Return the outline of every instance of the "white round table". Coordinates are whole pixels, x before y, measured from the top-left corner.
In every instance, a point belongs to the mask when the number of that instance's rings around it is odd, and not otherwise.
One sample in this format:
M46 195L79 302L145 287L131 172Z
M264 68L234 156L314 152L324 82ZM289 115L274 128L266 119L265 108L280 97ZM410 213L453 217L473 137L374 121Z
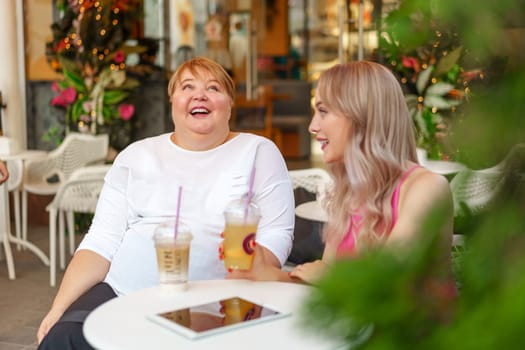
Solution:
M211 280L189 282L187 291L168 293L159 286L146 289L113 299L94 310L86 319L83 331L88 342L97 349L107 350L160 349L220 349L265 350L286 349L317 350L341 348L341 343L332 338L323 337L323 332L314 332L301 326L301 317L299 311L303 301L313 287L299 284L276 282L260 282L244 280ZM157 324L147 318L152 314L205 303L232 296L238 296L267 305L285 312L291 312L290 316L260 323L193 340Z

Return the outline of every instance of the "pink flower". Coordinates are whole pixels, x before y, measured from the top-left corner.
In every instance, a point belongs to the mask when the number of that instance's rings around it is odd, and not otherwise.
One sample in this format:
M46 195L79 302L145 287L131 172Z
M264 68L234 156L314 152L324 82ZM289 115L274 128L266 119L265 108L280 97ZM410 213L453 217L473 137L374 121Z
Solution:
M74 102L76 98L76 91L73 87L69 87L64 90L60 92L60 94L54 97L51 101L51 105L53 106L66 107Z
M51 85L52 92L53 91L57 93L60 92L60 88L57 82L55 80Z
M115 0L112 9L118 9L122 11L127 11L130 5L129 2L129 0Z
M413 57L405 56L402 59L402 63L403 67L407 68L411 68L415 70L415 71L419 71L419 63L417 59L418 58Z
M53 97L50 103L51 103L52 106L66 107L67 106L63 100L62 96L60 95L56 95L58 96Z
M67 45L66 44L65 40L63 39L59 41L55 48L55 49L57 52L61 52L65 50Z
M123 51L124 50L118 50L115 54L114 59L113 57L114 62L118 64L122 63L125 59L125 55Z
M63 96L64 100L67 104L69 104L73 103L76 99L76 91L73 87L69 87L62 91L61 95Z
M122 119L126 121L130 120L134 113L135 112L134 107L132 104L120 104L118 108L118 111L121 118Z
M475 70L467 71L466 71L462 73L461 74L464 80L468 82L469 81L474 79L477 78L483 74L483 71L479 69L473 69Z
M94 108L94 102L90 100L89 101L85 101L82 105L83 110L87 112L89 112L93 110Z

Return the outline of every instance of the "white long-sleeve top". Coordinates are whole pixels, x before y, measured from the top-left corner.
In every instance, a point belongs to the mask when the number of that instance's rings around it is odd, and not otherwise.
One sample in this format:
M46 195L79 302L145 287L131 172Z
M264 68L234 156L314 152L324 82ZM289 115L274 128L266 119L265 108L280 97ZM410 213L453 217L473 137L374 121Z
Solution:
M158 274L154 243L152 237L156 224L175 217L177 209L178 187L183 186L180 213L180 220L190 226L193 237L190 251L189 280L224 278L226 272L218 252L225 221L223 213L227 204L247 193L252 166L255 162L254 200L261 210L261 217L256 236L257 243L268 249L284 264L292 248L294 220L294 201L292 187L284 160L276 146L264 137L242 133L214 149L206 151L188 151L172 143L169 133L135 142L120 153L106 176L91 227L78 249L89 249L103 256L111 262L110 269L105 279L119 295L158 284Z

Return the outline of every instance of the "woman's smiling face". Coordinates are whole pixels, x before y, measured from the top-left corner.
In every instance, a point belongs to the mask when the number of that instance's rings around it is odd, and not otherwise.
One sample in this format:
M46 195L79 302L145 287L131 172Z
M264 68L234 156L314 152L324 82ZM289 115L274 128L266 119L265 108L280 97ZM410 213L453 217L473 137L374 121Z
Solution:
M229 133L229 127L228 125L231 113L232 103L231 97L227 93L224 88L214 76L204 70L198 71L196 75L192 74L188 69L181 74L180 80L176 84L174 92L171 99L172 105L172 116L175 126L177 135L187 137L193 135L198 138L202 135L212 139L217 138L223 141L225 133Z
M344 154L351 128L351 124L350 119L328 108L321 98L317 90L315 97L314 114L309 126L309 131L316 135L316 140L320 142L323 153L323 162L330 163L342 162L344 159Z

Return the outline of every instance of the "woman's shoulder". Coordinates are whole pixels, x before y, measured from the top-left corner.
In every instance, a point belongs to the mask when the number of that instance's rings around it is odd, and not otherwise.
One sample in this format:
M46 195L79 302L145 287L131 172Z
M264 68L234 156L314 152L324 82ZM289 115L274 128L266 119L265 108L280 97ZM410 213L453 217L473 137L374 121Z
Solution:
M435 199L445 199L451 196L450 186L447 178L442 175L433 172L423 167L419 167L410 174L403 185L402 190L407 197L422 196Z
M276 152L281 153L273 141L265 137L258 135L244 132L240 132L236 137L232 139L232 140L236 147L242 147L255 148L259 150L263 149L268 151L272 153Z
M160 145L169 141L169 137L170 133L163 134L138 140L130 144L120 152L117 156L116 160L122 161L124 160L131 159L135 161L141 157L150 154L155 154L158 150Z

